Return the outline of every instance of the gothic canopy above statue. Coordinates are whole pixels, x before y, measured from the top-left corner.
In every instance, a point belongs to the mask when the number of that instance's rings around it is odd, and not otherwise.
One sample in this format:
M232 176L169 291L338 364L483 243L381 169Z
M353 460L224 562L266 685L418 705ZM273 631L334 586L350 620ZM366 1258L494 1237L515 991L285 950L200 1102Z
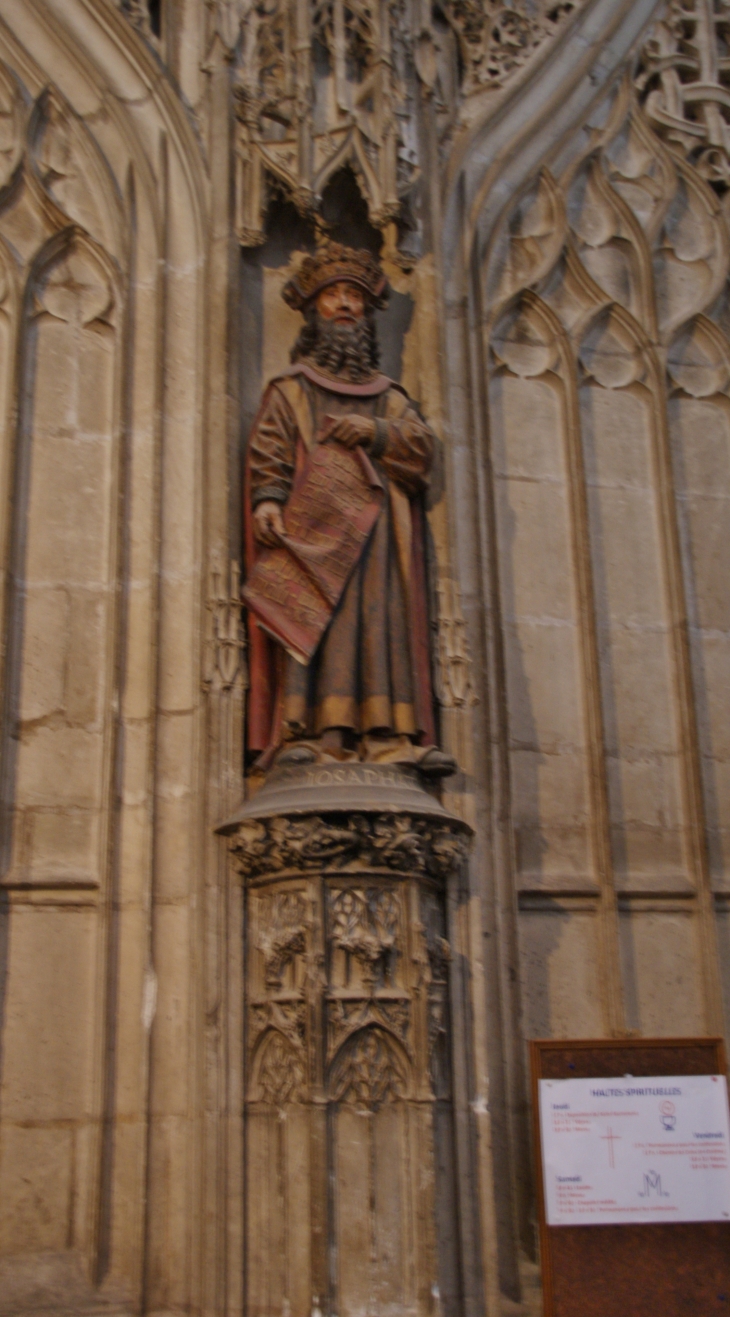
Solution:
M376 5L367 0L276 0L237 6L238 22L224 25L236 52L237 137L236 227L242 245L255 246L263 242L267 202L272 186L280 188L303 214L316 215L328 180L346 164L353 170L374 227L413 222L413 192L427 163L422 157L422 120L434 111L440 145L445 152L468 126L485 97L492 98L558 33L572 13L580 7L580 0L515 0L509 4L480 0L444 0L437 6Z

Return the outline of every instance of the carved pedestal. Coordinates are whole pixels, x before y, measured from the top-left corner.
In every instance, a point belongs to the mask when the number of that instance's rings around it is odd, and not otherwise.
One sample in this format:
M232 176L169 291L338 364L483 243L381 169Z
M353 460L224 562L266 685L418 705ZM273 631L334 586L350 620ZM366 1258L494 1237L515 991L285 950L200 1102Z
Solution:
M469 830L419 787L416 775L400 768L356 766L280 770L225 828L246 890L246 1280L248 1317L316 1317L317 1310L340 1317L439 1313L441 1289L455 1289L451 1191L448 966L445 909L446 886L465 856Z

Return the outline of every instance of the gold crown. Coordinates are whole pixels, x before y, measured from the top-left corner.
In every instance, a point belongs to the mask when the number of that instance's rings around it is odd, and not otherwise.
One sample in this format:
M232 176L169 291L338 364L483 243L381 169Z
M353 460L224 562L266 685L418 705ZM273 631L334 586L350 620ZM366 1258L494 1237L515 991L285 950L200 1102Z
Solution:
M376 258L366 249L355 250L329 240L315 255L306 257L296 274L287 282L281 293L288 306L300 311L323 287L336 282L345 281L356 284L367 294L373 304L383 307L386 299L387 280Z

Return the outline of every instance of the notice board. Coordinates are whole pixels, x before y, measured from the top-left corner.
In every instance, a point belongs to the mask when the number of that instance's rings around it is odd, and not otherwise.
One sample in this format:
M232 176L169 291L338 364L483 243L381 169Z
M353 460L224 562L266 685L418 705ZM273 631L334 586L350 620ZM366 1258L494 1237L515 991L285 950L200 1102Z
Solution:
M538 1093L539 1079L602 1078L726 1074L726 1060L722 1040L718 1038L557 1041L541 1040L531 1042L533 1122L545 1317L683 1317L730 1317L730 1224L718 1221L653 1224L547 1226L545 1213Z

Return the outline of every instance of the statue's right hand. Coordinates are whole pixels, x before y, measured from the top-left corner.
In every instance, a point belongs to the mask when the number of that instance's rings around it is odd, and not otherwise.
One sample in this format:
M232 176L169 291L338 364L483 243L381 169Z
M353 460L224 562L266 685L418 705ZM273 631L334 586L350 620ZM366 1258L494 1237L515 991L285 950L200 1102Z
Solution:
M285 533L281 506L278 502L271 500L265 500L258 504L253 513L255 539L258 543L271 547L276 547Z

